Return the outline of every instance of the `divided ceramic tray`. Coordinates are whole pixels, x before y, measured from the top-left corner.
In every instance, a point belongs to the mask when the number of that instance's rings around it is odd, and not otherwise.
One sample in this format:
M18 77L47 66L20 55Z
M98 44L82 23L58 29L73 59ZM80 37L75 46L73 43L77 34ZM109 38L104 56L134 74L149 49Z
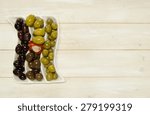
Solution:
M50 17L46 16L48 17L44 16L46 17L41 17L44 21L44 25L45 27L47 18L51 18L53 21L53 22L57 23L58 26L57 31L58 35L57 33L56 44L54 50L54 56L53 63L55 67L56 72L58 77L57 79L48 81L46 78L46 73L44 65L41 62L41 67L40 67L42 75L43 75L43 79L40 81L35 80L31 80L27 78L26 80L20 80L19 77L14 75L13 77L16 82L21 83L59 83L64 82L64 78L59 74L57 67L57 59L56 61L57 53L57 49L59 41L59 24L57 19L53 17L49 16ZM10 17L8 20L10 24L11 24L14 29L14 31L16 34L16 39L18 39L18 43L16 43L16 46L19 42L20 44L20 41L17 35L17 31L14 27L16 21L18 17ZM24 66L25 68L25 72L23 73L25 73L29 70L28 63L26 60ZM29 28L29 31L31 35L31 39L33 37L32 32L33 34L33 28ZM17 58L17 57L18 53L17 55L15 51L14 54L14 62ZM45 38L46 40L47 36L46 34L44 38ZM20 17L23 18L25 19L25 17ZM14 68L13 66L12 71ZM27 54L29 52L28 50ZM42 58L42 53L41 56Z

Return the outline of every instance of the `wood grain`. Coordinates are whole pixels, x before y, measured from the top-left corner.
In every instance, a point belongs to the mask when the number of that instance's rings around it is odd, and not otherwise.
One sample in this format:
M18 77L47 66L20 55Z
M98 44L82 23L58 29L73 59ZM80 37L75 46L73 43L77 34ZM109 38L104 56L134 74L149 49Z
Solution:
M75 97L84 98L82 97L89 98L94 98L99 97L97 98L104 97L102 98L112 97L116 98L123 97L135 97L133 98L138 97L138 98L143 97L150 97L150 82L149 84L150 79L148 78L137 78L139 77L133 78L117 78L113 77L115 78L66 78L66 82L65 83L57 84L19 84L15 82L14 82L12 78L1 78L0 83L0 97L35 97L33 98L38 97L46 98L44 97L61 98L66 98Z
M26 0L26 2L24 2L19 0L15 0L9 4L10 0L4 0L6 1L1 1L0 8L0 22L2 23L6 23L6 19L11 16L20 16L24 15L25 16L32 13L32 14L41 15L51 15L59 18L61 23L112 23L150 23L150 1L148 0L97 0L81 0L83 1L78 0L74 1L75 0L43 0L45 1L41 0L36 1Z

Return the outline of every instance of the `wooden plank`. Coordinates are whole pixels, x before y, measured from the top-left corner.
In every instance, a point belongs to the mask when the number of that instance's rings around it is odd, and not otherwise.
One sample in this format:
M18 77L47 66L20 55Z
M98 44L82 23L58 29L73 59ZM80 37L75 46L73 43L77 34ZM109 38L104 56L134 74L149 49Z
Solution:
M150 66L150 51L97 51L83 51L85 50L79 51L64 51L58 50L56 58L56 63L58 72L61 76L66 77L111 77L111 78L115 76L116 77L149 77L150 75L150 70L149 72ZM0 73L4 73L0 75L0 77L11 77L13 76L12 72L13 64L14 51L0 51L1 56L0 59Z
M91 98L91 97L95 98L104 97L102 98L110 97L108 98L115 97L126 97L130 98L132 97L136 98L137 97L139 98L144 97L142 98L150 97L150 78L117 78L113 77L115 78L66 78L66 82L65 83L57 84L20 84L16 83L10 78L0 78L0 97L26 97L43 97L51 98L49 97L58 98L68 98L73 97L73 98L77 97L81 98L83 97L87 97Z
M148 0L112 0L85 0L83 1L79 0L73 1L75 0L40 0L36 1L26 0L26 2L23 2L19 0L15 0L12 2L9 0L4 0L6 1L1 1L0 8L0 21L1 23L5 23L7 18L11 16L25 16L31 13L38 15L50 15L55 16L59 18L61 23L89 23L93 22L97 23L102 22L123 23L150 23L150 9L149 4L150 6L150 1Z
M149 40L150 34L150 24L61 24L60 27L60 34L59 39L60 37L59 45L59 49L67 50L76 49L102 49L129 49L150 49L150 38ZM14 29L10 24L0 24L0 37L1 35L0 44L0 49L14 49L17 43L18 38L17 37L17 33Z

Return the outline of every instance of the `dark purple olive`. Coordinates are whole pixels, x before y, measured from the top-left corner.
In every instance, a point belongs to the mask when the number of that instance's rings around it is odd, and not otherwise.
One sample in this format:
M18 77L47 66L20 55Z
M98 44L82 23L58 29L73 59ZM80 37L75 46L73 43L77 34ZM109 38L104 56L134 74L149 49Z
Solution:
M18 31L18 37L20 40L20 41L24 40L24 36L23 31Z
M22 26L22 31L25 33L23 34L28 33L29 33L29 31L28 26L24 23Z
M26 71L24 70L26 69L22 66L16 69L20 70L22 72Z
M24 33L24 40L26 41L30 41L31 37L31 34L30 33L26 33L25 35Z
M19 76L19 77L21 80L25 80L26 78L25 74L23 73L22 72Z
M24 44L22 44L23 53L25 53L26 54L29 49L28 45Z
M24 40L22 42L21 40L21 45L24 45L22 44L27 45L28 45L28 41Z
M22 25L24 21L24 19L22 18L18 18L16 21L17 24Z
M19 62L21 61L15 60L13 64L14 66L14 67L18 68L22 66L23 65Z
M22 26L17 23L15 25L16 30L20 31L21 29L22 31Z
M25 54L19 54L18 59L19 62L24 62L26 58Z
M19 54L22 52L22 46L19 44L18 44L15 49L16 53Z
M17 76L21 75L22 71L21 71L18 69L14 69L13 72L13 74Z

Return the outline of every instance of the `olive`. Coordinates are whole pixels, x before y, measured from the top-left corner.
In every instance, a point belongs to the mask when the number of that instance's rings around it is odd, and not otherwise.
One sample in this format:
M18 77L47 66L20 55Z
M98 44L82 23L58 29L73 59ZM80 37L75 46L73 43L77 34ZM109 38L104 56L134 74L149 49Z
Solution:
M25 22L27 26L32 27L36 19L37 18L33 15L29 15L26 19Z
M36 61L35 59L33 63L34 65L35 70L36 69L40 69L41 64L40 61L41 60L36 59Z
M54 53L52 52L51 51L48 55L49 60L53 60L54 58Z
M22 72L19 76L19 77L21 80L25 80L26 78L25 74L23 73Z
M13 72L14 75L19 76L22 72L22 71L18 69L14 69Z
M51 35L49 39L54 40L57 38L57 31L52 31Z
M50 34L52 29L51 30L51 26L50 25L46 25L45 30L48 34Z
M28 45L28 41L24 40L22 42L21 40L21 45L24 45L22 44L27 45Z
M33 27L34 25L34 29L41 28L43 28L44 24L43 18L42 20L40 17L37 17L35 22L34 23Z
M33 35L36 36L44 36L45 34L45 29L43 28L37 28L39 29L35 29L33 32Z
M27 25L24 23L22 26L22 30L24 34L27 33L29 33L29 29Z
M51 44L49 40L48 40L44 42L43 46L45 49L49 49L51 46Z
M49 51L47 49L43 49L42 54L42 55L46 57L47 56L48 56Z
M44 39L42 36L36 36L32 38L33 43L38 44L43 44L45 40Z
M26 69L22 66L16 69L20 70L22 72L26 71L24 70Z
M53 64L52 64L48 66L48 70L51 72L55 72L55 68Z
M40 54L38 54L34 53L34 60L39 59L40 59Z
M43 79L43 75L41 73L37 73L35 76L36 80L41 81Z
M59 76L55 73L53 73L53 79L57 79L58 77Z
M24 40L26 41L30 41L31 37L31 34L30 33L26 33L25 35L24 33Z
M16 53L19 54L22 52L22 46L19 44L18 44L15 49Z
M22 44L22 47L23 53L27 53L27 52L29 49L28 45L24 44Z
M56 31L57 27L57 24L53 22L51 25L52 29L55 29Z
M47 25L51 25L53 22L54 21L50 18L48 18L46 22Z
M20 25L22 25L24 21L24 19L22 18L17 18L16 23Z
M46 76L47 81L53 80L53 73L48 73Z
M49 53L53 52L53 51L52 47L50 50L49 48Z
M22 30L21 30L19 31L18 32L18 38L22 41L24 38L24 34Z
M45 65L49 64L49 60L47 58L43 57L41 59L41 63Z
M33 61L34 58L34 54L32 53L28 53L26 56L26 60L29 62Z
M35 79L34 72L30 71L29 70L26 74L26 77L31 80L34 80Z
M56 43L56 41L52 40L51 42L50 40L51 47L54 47Z
M41 70L39 69L32 69L32 72L35 74L39 73Z
M19 54L18 59L19 62L24 62L26 58L27 57L23 54Z
M14 67L18 68L22 66L22 65L19 60L15 60L13 64L14 66Z
M28 63L29 68L34 69L34 65L33 61Z

